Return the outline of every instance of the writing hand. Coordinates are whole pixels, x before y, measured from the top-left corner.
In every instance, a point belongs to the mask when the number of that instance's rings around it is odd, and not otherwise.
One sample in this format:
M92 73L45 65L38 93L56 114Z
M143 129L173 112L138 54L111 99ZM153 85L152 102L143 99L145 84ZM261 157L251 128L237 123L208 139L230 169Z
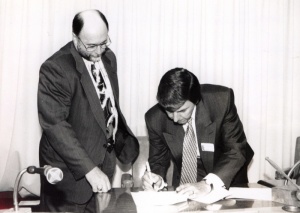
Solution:
M148 172L146 171L143 176L142 179L142 186L144 190L149 191L158 191L163 182L163 181L162 177L158 175L151 172ZM150 176L151 174L151 178Z
M85 175L86 178L90 185L91 185L93 192L106 192L110 190L111 189L111 185L109 180L106 174L101 171L98 167L95 167L89 172Z
M201 196L205 196L206 195L212 190L211 186L205 183L205 181L199 181L201 182L193 183L189 183L181 185L175 189L180 194L189 196L189 198L193 198Z

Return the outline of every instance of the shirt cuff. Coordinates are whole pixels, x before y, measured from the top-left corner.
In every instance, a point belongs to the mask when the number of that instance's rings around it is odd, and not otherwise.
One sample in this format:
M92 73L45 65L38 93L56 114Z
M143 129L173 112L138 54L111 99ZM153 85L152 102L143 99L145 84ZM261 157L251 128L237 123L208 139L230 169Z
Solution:
M224 186L225 184L224 183L218 176L212 173L210 173L205 177L202 179L206 181L206 184L211 185L212 185L214 189L219 188L225 187Z

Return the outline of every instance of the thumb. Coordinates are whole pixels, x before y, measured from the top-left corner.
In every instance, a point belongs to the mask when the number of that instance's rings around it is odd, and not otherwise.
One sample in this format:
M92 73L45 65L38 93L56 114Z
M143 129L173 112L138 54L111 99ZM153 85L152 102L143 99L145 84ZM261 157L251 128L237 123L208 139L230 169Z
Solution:
M154 189L157 190L160 188L163 182L163 181L162 177L158 176L156 176L155 184L154 185Z
M96 193L98 191L97 186L96 184L93 184L92 189L92 191Z

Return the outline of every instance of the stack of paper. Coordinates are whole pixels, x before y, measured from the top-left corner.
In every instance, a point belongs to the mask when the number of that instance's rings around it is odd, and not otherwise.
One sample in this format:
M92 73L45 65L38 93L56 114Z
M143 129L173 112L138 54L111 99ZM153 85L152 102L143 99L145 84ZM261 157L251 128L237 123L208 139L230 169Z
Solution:
M197 197L192 199L192 200L203 203L207 204L211 204L220 200L230 195L232 193L224 188L220 188L218 189L212 190L210 193L205 196Z
M165 191L161 192L147 191L142 191L138 192L131 192L131 194L136 205L136 206L145 205L170 205L178 203L187 201L187 196L184 196L179 194L174 191Z
M184 202L190 199L202 203L207 204L211 204L223 199L232 198L251 199L272 201L272 193L271 188L245 188L233 187L228 190L223 188L215 189L205 196L198 197L194 198L188 198L188 196L181 195L174 191L167 191L159 192L149 191L131 192L134 201L137 206L160 206L171 205Z
M231 187L228 191L232 194L226 198L233 198L250 199L261 200L272 201L272 188L245 188L235 187Z
M170 205L178 203L187 201L188 200L188 196L181 195L179 194L175 191L165 191L161 192L147 191L141 191L139 192L133 192L131 193L134 201L137 206L142 205ZM231 193L231 192L223 188L221 188L217 190L214 190L207 195L190 199L192 200L203 203L208 204L210 204L220 200L232 194Z

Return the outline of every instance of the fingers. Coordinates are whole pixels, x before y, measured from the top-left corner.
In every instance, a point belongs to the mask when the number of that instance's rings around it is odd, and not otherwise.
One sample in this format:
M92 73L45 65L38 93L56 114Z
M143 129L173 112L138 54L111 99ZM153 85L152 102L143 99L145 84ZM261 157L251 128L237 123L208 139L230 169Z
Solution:
M193 198L206 195L207 194L211 191L211 186L202 181L201 181L197 183L192 183L180 185L180 186L176 188L176 191L180 194L189 196L189 198Z
M103 181L95 182L92 186L92 188L93 192L97 193L98 192L102 193L103 192L108 192L111 188L111 186L109 180L105 181Z
M144 190L158 191L156 190L161 186L162 182L162 178L158 175L151 172L145 172L145 173L142 178L142 185Z
M92 191L95 193L98 192L98 188L97 185L93 185L92 187Z
M101 192L107 192L111 189L111 185L109 179L106 177L105 177L98 182L100 183L97 183L97 192L103 193Z
M191 190L188 196L189 196L190 200L191 199L198 197L197 191L196 193L194 190Z
M106 174L101 171L98 167L96 167L88 173L86 174L86 178L87 180L90 184L92 188L92 191L96 193L97 192L107 192L111 189L111 185L109 180Z
M183 184L185 185L180 185L180 186L176 188L176 190L178 193L179 194L190 196L194 194L195 194L195 187L193 185L189 184Z
M192 184L183 184L185 185L180 185L180 186L176 188L176 190L178 193L179 194L187 196L190 198L194 198L198 196L199 190Z
M158 191L160 187L163 183L163 179L159 176L157 176L157 180L154 181L156 181L154 185L155 192L156 191Z
M107 179L103 185L101 186L103 186L100 192L107 192L111 189L111 185L109 180Z
M142 185L144 190L152 190L152 191L154 190L152 184L153 186L152 178L151 180L149 172L145 172L145 173L142 178Z

